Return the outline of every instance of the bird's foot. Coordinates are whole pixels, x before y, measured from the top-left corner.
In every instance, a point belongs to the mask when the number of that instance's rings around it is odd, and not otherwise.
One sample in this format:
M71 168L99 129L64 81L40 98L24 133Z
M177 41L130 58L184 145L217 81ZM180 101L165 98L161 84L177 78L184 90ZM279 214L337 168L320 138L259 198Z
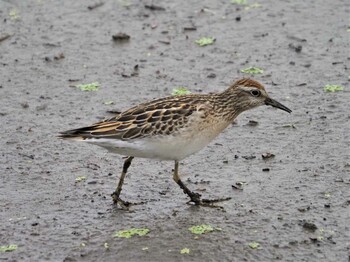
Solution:
M216 207L223 208L220 206L216 206L215 203L217 203L230 200L233 198L230 197L225 197L227 198L210 199L201 199L201 203L200 201L199 205L210 207Z
M115 192L111 194L113 201L115 205L120 205L120 207L124 210L129 210L130 207L134 205L141 205L147 203L143 201L141 202L131 202L122 200L117 194L116 192Z
M221 206L216 206L215 203L217 203L230 200L232 199L231 197L215 199L201 199L201 195L200 194L191 192L192 193L190 196L191 200L187 202L188 204L192 202L193 203L196 205L202 206L213 207L217 208Z
M186 203L191 203L191 202L195 204L195 205L199 205L201 201L201 194L197 193L195 193L190 191L186 193L189 195L189 196L191 200Z

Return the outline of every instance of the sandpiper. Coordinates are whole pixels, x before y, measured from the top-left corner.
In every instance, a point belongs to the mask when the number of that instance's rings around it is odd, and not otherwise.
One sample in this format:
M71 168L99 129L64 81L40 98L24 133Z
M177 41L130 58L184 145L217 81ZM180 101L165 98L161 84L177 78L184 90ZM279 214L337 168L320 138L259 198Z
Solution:
M86 127L61 132L59 137L63 139L82 141L103 147L111 152L126 156L121 175L116 189L112 195L114 203L126 209L132 203L121 200L120 195L125 176L134 157L148 158L162 160L170 160L175 162L173 177L175 181L195 205L210 205L215 202L227 200L231 198L211 200L202 199L200 194L193 192L181 181L179 174L179 161L201 150L234 121L237 116L244 111L263 105L269 105L291 113L290 109L269 97L262 84L249 78L244 78L235 82L227 89L221 93L209 94L192 94L173 96L158 99L135 106L113 117Z

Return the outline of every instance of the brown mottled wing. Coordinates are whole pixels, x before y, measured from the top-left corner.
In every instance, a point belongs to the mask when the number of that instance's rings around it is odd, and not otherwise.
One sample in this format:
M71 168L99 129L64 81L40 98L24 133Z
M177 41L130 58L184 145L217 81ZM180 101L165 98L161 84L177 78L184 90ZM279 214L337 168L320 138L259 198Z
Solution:
M82 139L111 137L123 140L127 140L155 135L165 135L170 134L178 130L186 124L190 115L203 103L205 103L205 96L182 95L184 96L174 96L156 100L136 106L116 116L90 126L67 131L61 133L61 138L76 138L78 137Z

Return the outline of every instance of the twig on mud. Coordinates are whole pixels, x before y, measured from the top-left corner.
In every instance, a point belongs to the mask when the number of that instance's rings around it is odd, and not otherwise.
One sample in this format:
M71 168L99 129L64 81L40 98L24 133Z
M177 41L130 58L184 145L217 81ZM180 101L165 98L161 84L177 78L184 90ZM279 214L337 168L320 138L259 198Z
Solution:
M145 5L144 7L147 9L154 11L165 11L165 8L160 6L158 6L151 4L153 5Z
M115 41L126 41L130 39L130 35L129 35L125 33L119 32L121 33L118 33L114 35L112 35L112 39Z
M1 42L11 37L11 35L10 34L6 34L2 36L0 36L0 42Z
M99 7L103 6L105 4L102 2L98 3L97 3L93 5L91 5L87 7L89 9L87 10L92 10Z

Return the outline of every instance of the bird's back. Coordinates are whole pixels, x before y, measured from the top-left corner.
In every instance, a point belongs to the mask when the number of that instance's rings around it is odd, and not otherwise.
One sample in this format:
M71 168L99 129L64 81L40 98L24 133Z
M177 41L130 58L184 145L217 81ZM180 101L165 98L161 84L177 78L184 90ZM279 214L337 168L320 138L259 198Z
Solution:
M183 95L168 97L154 100L134 107L113 117L86 127L66 131L59 134L62 139L80 140L99 145L107 149L112 152L124 155L171 160L179 160L200 150L219 134L229 123L212 115L214 105L215 101L212 95Z

